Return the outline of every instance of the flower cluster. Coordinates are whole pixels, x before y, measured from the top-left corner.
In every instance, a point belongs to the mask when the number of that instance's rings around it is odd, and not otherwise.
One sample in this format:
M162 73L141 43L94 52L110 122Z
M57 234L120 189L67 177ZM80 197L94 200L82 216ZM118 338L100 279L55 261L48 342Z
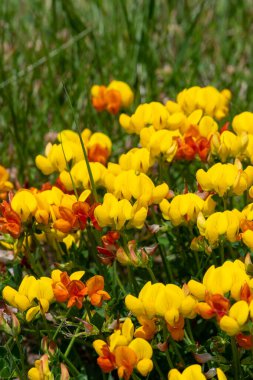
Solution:
M36 156L35 164L41 172L34 182L19 183L15 178L10 183L8 171L0 165L0 279L2 295L0 315L0 328L9 353L13 349L15 360L22 365L12 368L15 377L44 380L79 378L93 376L108 378L117 377L126 380L142 377L177 379L230 379L251 378L253 369L251 353L253 345L253 265L251 260L253 243L253 113L243 112L230 119L229 106L231 95L230 90L219 91L213 87L191 87L180 92L174 100L169 98L164 104L156 101L137 105L133 114L122 113L119 118L114 116L123 108L125 113L133 101L133 92L125 82L113 81L107 86L94 85L91 90L91 102L97 111L108 110L103 116L104 130L110 125L110 137L101 132L85 129L79 133L67 129L57 134L57 141L47 144L44 155ZM38 353L31 362L30 354L33 349ZM92 110L92 115L98 120L99 116Z
M117 114L121 108L128 108L132 104L134 96L132 91L128 84L124 82L120 81L113 80L108 86L100 85L96 85L92 86L91 90L92 102L94 108L98 111L102 111L106 110L113 114Z

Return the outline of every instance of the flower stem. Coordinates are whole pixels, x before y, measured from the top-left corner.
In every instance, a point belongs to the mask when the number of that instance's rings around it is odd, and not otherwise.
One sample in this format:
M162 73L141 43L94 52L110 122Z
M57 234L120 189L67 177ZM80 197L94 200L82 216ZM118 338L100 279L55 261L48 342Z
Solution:
M167 341L168 331L167 329L166 322L164 321L162 322L163 334L163 338L166 343ZM170 369L173 369L174 367L173 363L170 356L168 348L166 348L165 353Z
M234 337L231 337L231 346L232 350L233 364L234 376L234 380L239 380L240 378L240 363L238 355L238 352L235 339Z

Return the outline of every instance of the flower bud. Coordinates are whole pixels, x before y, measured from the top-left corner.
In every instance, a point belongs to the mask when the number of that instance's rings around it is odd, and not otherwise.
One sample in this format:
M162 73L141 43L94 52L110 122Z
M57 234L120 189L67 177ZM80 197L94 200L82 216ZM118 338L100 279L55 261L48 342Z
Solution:
M123 265L128 265L130 262L130 260L128 256L122 247L118 248L118 249L116 253L116 258L119 263Z
M12 323L12 328L13 336L15 336L19 335L20 331L20 323L18 319L14 313L11 313Z
M8 324L4 316L3 312L0 312L0 331L2 331L9 335L13 335L13 331L12 330Z

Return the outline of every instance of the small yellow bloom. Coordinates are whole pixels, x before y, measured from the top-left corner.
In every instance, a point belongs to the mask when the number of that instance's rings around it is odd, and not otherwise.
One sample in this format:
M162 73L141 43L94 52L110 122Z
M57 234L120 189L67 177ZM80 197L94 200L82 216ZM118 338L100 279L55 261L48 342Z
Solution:
M11 202L11 206L13 210L17 213L23 222L26 222L29 218L35 214L37 207L37 201L35 196L31 191L23 189L20 189L14 196Z

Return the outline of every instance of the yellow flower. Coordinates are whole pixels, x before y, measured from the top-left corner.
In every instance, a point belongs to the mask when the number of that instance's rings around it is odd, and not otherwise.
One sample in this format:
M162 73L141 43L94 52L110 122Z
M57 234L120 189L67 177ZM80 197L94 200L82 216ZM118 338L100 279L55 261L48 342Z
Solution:
M238 195L241 195L245 190L251 186L252 182L252 171L253 167L247 167L243 172L241 165L238 160L234 165L229 163L230 164L224 164L218 163L214 165L206 172L202 169L199 169L196 174L197 180L201 187L205 191L215 191L219 196L223 197L225 194L230 193Z
M244 132L246 132L251 135L253 134L253 113L249 112L243 112L235 116L232 122L232 127L233 129L238 135Z
M147 282L142 289L137 298L131 295L127 295L125 299L125 303L127 308L137 317L141 316L145 316L151 320L156 314L156 299L159 293L164 287L162 283L151 284L151 282Z
M120 230L124 225L128 221L132 219L133 215L133 208L131 204L128 200L124 199L118 201L116 197L112 194L106 192L103 203L95 208L94 214L96 219L101 227L109 226L113 226L115 229Z
M9 177L9 173L8 172L4 167L0 165L0 197L1 199L5 199L6 197L6 193L11 190L13 189L13 185L9 180L8 182Z
M192 193L188 193L186 194L178 195L174 197L170 204L167 199L163 199L159 206L164 218L171 221L173 225L177 226L184 223L195 222L200 211L202 211L207 215L213 212L216 203L212 199L210 195L205 201L197 195Z
M25 189L20 189L14 196L11 202L11 206L13 210L17 213L23 222L26 222L29 218L35 214L37 207L37 203L35 195L30 191Z
M122 107L127 108L132 104L134 97L134 96L133 92L128 84L122 81L118 81L114 80L107 86L107 91L111 89L119 91L119 92L121 96L121 101Z
M238 136L230 131L224 131L222 134L216 133L212 136L211 143L211 150L213 155L219 156L222 162L225 162L229 158L234 158L238 157L243 154L247 154L247 147L249 140L247 133L243 133Z
M146 173L149 169L151 165L150 158L150 153L148 149L144 148L133 148L125 154L122 154L119 159L119 164L123 171L124 170L129 170L133 169L134 171L139 172Z
M28 372L28 379L31 380L54 380L54 376L50 370L49 367L48 359L48 355L44 354L40 359L35 361L35 366L31 368Z
M177 95L177 102L182 110L187 115L191 114L194 110L203 110L204 113L219 120L226 116L228 112L228 105L231 98L231 94L229 90L223 90L220 92L212 86L208 86L203 88L197 87L199 86L195 86L188 89L185 89Z
M132 341L134 332L134 326L130 318L126 318L120 329L114 331L114 333L110 335L109 339L109 343L110 351L113 352L117 346L126 346Z
M235 242L238 239L240 224L242 217L241 213L236 209L231 211L227 210L223 212L217 212L211 215L206 219L204 217L202 213L200 212L197 219L197 224L200 234L206 238L210 244L214 245L218 243L220 237L225 236L226 239L231 242Z
M142 104L138 106L134 114L131 117L121 113L119 121L122 127L129 133L134 133L139 134L141 130L145 127L152 125L156 130L164 129L168 126L167 122L168 120L169 114L165 106L158 102L152 102L148 104Z
M168 380L206 380L206 376L202 373L202 369L200 365L196 364L188 367L182 372L182 374L176 369L171 369L169 372L168 376ZM227 379L225 375L221 369L217 368L217 379L220 380L225 380Z
M3 298L12 306L17 308L21 311L27 311L26 316L26 320L29 322L40 312L46 313L48 311L50 303L53 303L54 297L52 287L52 280L46 277L42 277L37 281L34 276L25 276L20 285L18 291L17 291L9 286L6 286L3 290Z
M140 140L141 146L146 148L150 151L151 159L157 158L161 155L166 162L171 162L176 154L178 145L177 146L176 138L182 136L178 130L173 131L165 130L161 130L157 131L153 126L147 128L143 128L140 133Z
M69 191L73 190L73 185L72 181L73 179L74 184L77 189L91 189L91 184L89 175L87 167L85 160L81 160L72 167L70 173L64 170L60 174L60 179L63 184L66 188ZM95 185L96 184L99 184L106 170L104 166L98 162L90 162L90 166ZM73 177L71 181L71 176Z
M220 328L224 331L229 335L232 336L238 334L241 330L244 324L247 322L249 313L249 307L246 301L238 301L230 308L228 316L223 316L220 321Z
M137 338L133 340L132 340L128 347L132 349L135 353L137 357L137 362L136 367L139 373L143 376L147 376L149 372L151 372L153 368L153 363L151 359L153 354L153 351L151 345L145 340L141 338Z

